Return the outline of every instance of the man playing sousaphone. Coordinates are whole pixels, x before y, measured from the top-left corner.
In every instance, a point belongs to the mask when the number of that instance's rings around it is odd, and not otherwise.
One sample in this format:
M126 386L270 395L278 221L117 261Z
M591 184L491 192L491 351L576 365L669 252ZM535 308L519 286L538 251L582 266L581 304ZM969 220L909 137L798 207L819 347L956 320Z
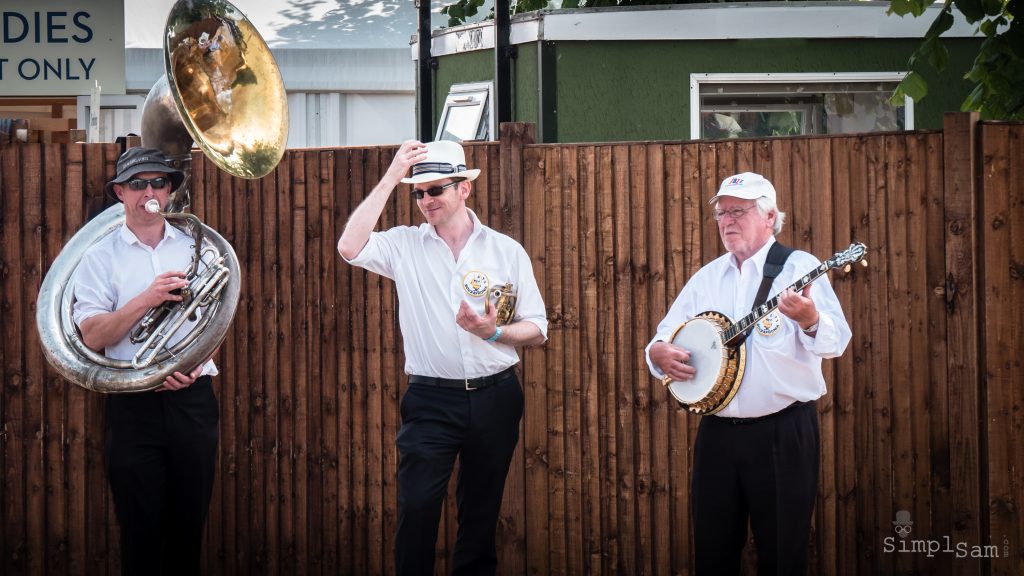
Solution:
M117 517L120 524L122 575L198 574L204 526L212 494L219 430L219 412L211 378L219 373L212 359L170 374L156 391L107 396L105 462ZM128 149L118 160L116 177L106 184L106 192L124 203L125 221L122 227L91 246L84 254L74 281L74 318L88 347L110 358L129 361L143 344L131 342L130 332L149 310L167 301L181 302L178 290L188 286L185 272L194 254L195 238L169 224L162 213L171 193L182 183L185 174L172 167L161 150L137 147ZM175 333L175 342L193 329L191 320ZM146 205L155 202L158 211Z
M399 300L399 321L404 343L409 386L401 400L402 425L398 433L398 522L395 549L397 574L434 574L434 557L442 504L457 457L460 465L456 490L459 524L452 565L452 574L494 575L497 563L495 537L505 480L517 439L525 399L513 367L519 360L515 347L543 344L547 327L545 309L527 252L516 241L482 224L466 203L480 170L466 168L463 146L449 140L429 143L403 142L385 176L351 215L337 246L345 261L394 280ZM426 222L417 227L399 226L380 232L372 232L398 182L412 184L412 193ZM515 312L503 303L512 302L505 291L509 287L518 292ZM501 317L511 317L508 324L498 322ZM500 293L495 302L489 301L496 291Z
M697 575L738 575L749 522L756 543L759 574L803 574L806 570L810 523L817 492L819 457L819 432L815 401L827 391L821 368L822 359L842 355L852 335L834 291L825 278L813 287L809 284L799 293L789 289L781 292L778 308L756 323L746 341L746 355L742 385L731 400L715 414L701 418L695 447L692 486ZM691 363L691 351L671 343L675 328L710 309L738 318L750 312L757 296L762 303L769 288L774 295L820 264L810 253L784 250L773 238L781 230L785 214L777 209L775 189L768 180L752 172L726 178L710 202L727 253L701 268L683 287L646 349L649 368L656 377L685 383L699 376ZM785 261L776 277L763 281L770 263Z

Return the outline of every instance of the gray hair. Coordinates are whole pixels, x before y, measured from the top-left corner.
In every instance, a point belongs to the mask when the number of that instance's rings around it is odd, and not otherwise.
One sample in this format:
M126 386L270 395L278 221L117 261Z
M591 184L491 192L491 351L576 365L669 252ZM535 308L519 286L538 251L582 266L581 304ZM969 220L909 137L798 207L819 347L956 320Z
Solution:
M776 215L773 227L773 235L778 235L782 230L785 220L786 214L779 210L775 202L767 197L763 196L757 199L757 205L759 212L766 217L770 212L774 211Z

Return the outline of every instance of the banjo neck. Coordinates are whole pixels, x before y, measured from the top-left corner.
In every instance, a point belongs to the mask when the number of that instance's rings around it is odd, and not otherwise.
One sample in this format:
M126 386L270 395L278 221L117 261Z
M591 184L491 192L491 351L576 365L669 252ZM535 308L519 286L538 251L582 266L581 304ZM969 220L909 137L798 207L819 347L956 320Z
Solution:
M763 304L755 308L749 313L734 323L722 335L725 346L733 347L741 343L744 335L747 330L778 307L780 300L781 293L790 288L797 292L801 291L807 286L826 273L832 268L827 262L822 262L815 268L782 291L770 298Z

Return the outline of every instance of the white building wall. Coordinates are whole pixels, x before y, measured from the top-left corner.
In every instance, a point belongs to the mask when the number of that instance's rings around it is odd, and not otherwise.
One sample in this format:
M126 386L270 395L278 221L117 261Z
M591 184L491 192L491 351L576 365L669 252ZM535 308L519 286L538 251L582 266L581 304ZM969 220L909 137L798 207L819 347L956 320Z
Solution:
M299 92L288 94L290 121L288 148L379 145L399 144L405 140L415 137L415 96L411 94L369 94L311 93Z
M415 136L415 67L406 49L284 49L273 51L284 81L289 107L289 125L288 148L381 145L396 144ZM150 87L163 73L163 56L161 50L134 48L126 51L126 88L129 95L103 95L101 106L101 141L112 141L119 136L141 132L141 108ZM89 119L89 97L79 97L78 128L86 129Z

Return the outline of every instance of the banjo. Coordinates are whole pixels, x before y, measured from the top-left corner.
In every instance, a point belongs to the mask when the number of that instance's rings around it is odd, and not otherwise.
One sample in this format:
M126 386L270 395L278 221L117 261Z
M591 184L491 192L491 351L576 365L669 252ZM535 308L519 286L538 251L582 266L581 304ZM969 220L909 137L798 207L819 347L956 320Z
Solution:
M662 380L674 398L685 406L691 412L699 414L713 414L724 408L738 392L743 377L746 360L746 336L750 328L778 307L781 294L777 294L734 323L724 314L714 311L703 312L678 327L668 342L684 348L690 352L690 365L697 369L693 380L676 381L667 376ZM792 288L798 292L830 270L838 268L847 268L853 263L863 260L866 250L865 244L855 242L845 250L837 253L786 288Z

